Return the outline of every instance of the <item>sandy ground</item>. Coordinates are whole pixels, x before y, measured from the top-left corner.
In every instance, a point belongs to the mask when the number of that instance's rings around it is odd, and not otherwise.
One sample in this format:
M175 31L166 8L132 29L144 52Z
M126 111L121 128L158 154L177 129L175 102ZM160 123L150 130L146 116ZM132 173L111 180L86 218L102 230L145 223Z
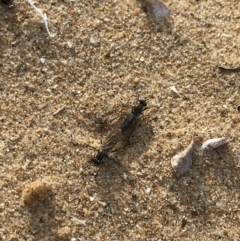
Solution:
M240 104L240 73L226 74L218 71L217 65L240 67L240 4L238 0L201 0L165 1L171 12L168 26L159 31L137 2L128 0L34 1L37 6L47 13L50 31L55 37L49 38L39 17L27 2L16 0L13 10L0 5L0 54L1 58L0 97L0 240L169 240L240 240L240 151L239 146L240 114L238 108ZM137 104L139 98L146 99L149 108L145 110L127 146L123 147L124 143L106 159L97 176L98 167L92 166L89 161L101 146L118 124L118 120L131 111L132 106ZM189 171L179 178L174 175L170 162L171 158L188 146L195 134L205 139L226 136L230 143L208 153L195 151L192 165ZM180 96L171 91L170 86L175 86Z

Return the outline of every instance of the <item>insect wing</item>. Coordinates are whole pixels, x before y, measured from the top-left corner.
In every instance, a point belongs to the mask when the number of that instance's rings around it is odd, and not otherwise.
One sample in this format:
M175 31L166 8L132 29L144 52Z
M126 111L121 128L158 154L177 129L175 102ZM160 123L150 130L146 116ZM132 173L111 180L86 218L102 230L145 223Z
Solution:
M126 118L124 120L120 127L121 130L123 134L130 128L132 121L135 117L134 114L130 113L131 114L128 114Z
M118 129L115 133L111 134L109 138L107 140L103 145L103 148L108 151L112 150L117 143L121 138L121 131L119 130Z

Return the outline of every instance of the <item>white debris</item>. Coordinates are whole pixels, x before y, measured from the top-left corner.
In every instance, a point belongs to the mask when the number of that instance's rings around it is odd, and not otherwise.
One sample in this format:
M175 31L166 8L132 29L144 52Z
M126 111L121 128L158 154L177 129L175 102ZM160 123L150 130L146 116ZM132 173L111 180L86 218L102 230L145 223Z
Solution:
M72 43L68 41L67 44L69 48L72 48L73 44Z
M45 63L45 58L40 58L41 63L45 64L43 63Z
M124 180L127 180L128 177L126 173L123 173L123 176Z
M171 86L170 88L173 92L179 96L180 96L180 94L176 88L175 86Z
M94 44L95 45L99 44L98 43L98 40L95 38L91 36L90 39L90 43Z
M220 137L222 138L218 138L210 139L204 142L201 147L201 150L205 151L209 151L214 149L227 143L228 143L228 139L225 137Z
M71 215L71 220L77 225L81 224L82 225L86 226L86 220L81 220L76 217L72 216Z
M48 36L52 38L56 35L50 33L48 26L48 24L47 15L42 13L41 9L37 8L34 4L32 0L27 0L27 1L35 11L35 12L41 16L43 22L48 35L50 35Z
M171 164L173 169L178 177L188 171L190 167L192 164L192 155L198 144L201 140L201 138L199 137L194 137L189 146L183 151L176 155L171 159Z
M151 188L147 188L146 191L147 194L150 194L151 190Z

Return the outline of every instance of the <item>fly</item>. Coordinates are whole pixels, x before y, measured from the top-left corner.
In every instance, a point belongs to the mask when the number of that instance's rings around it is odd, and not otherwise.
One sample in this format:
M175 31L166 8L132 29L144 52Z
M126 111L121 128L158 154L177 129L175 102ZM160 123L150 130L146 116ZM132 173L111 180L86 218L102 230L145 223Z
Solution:
M110 136L110 138L103 144L101 148L98 152L95 157L92 158L92 162L97 166L101 166L103 163L104 159L108 157L108 153L115 147L118 142L123 136L129 138L132 133L137 122L137 119L142 113L146 108L147 104L145 100L139 100L139 104L135 106L132 107L132 109L131 113L127 115L117 132Z

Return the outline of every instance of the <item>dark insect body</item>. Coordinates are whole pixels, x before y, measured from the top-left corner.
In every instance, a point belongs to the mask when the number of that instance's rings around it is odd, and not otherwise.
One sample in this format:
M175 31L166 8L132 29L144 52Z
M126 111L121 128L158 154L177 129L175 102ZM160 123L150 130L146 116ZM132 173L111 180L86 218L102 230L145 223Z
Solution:
M108 155L108 151L107 150L103 148L104 149L100 149L97 154L94 158L92 158L93 163L97 166L99 166L103 163L104 157L105 159Z
M138 105L133 107L132 110L132 112L126 117L121 125L120 129L121 129L123 135L129 130L134 128L135 126L137 117L142 114L142 113L146 108L147 104L145 100L139 100L139 104Z
M107 156L108 158L108 152L112 149L113 149L115 145L116 145L118 141L121 136L121 134L122 133L118 132L117 133L113 135L103 144L102 148L98 151L97 155L93 158L92 159L93 163L98 166L100 166L103 162L103 161Z

